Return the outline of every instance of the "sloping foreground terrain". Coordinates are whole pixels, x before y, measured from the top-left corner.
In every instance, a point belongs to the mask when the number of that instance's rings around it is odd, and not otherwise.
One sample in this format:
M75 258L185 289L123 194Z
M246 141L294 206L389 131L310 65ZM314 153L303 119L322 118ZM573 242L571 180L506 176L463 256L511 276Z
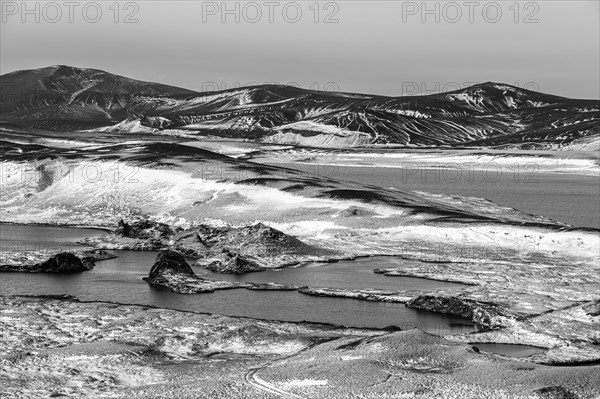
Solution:
M600 393L600 374L597 366L566 367L537 365L483 352L472 346L448 341L416 330L393 332L336 328L317 324L272 322L105 303L82 303L70 298L48 298L0 297L0 322L3 344L0 348L0 395L4 398L68 397L123 398L270 398L274 397L339 399L347 397L364 398L596 398Z
M503 84L488 82L452 92L421 96L399 97L316 91L281 85L254 86L216 92L199 92L153 83L138 81L98 70L59 66L13 72L1 76L0 123L7 129L55 130L131 134L139 133L183 136L208 135L256 140L264 142L320 147L351 147L378 144L391 144L422 147L461 146L514 148L576 148L582 150L598 150L600 134L600 102L596 100L578 100L539 93Z

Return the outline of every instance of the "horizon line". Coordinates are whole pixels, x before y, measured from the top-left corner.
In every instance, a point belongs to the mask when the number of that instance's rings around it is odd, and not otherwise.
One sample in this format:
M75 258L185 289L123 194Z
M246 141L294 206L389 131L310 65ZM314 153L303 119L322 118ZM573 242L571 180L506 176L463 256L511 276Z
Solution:
M19 69L4 73L0 77L20 72L34 71L53 68L69 68L83 70L92 70L141 82L167 86L200 94L225 92L247 88L252 88L268 86L279 86L314 92L360 95L366 96L394 98L403 97L422 97L433 96L458 92L478 86L487 85L497 85L508 86L514 89L568 99L577 100L600 101L600 98L576 98L547 93L522 87L516 86L512 84L489 80L471 84L454 90L420 93L415 93L396 95L390 95L359 92L354 92L337 90L333 91L307 88L292 85L293 82L284 83L270 82L243 85L236 87L217 90L210 90L200 91L170 84L138 79L92 67L85 67L62 64L55 64L42 67L26 69ZM453 84L459 85L458 82L450 82L446 85ZM403 82L406 83L421 83L425 84L425 82ZM207 83L217 83L215 82L204 82Z

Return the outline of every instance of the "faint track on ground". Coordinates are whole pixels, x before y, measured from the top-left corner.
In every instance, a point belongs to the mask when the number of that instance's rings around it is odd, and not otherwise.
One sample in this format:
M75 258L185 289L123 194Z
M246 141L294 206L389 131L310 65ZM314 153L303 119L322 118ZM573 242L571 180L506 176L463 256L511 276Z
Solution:
M279 397L286 398L304 399L304 397L284 391L276 387L257 377L255 374L259 371L263 369L268 366L263 366L265 367L255 368L250 371L245 375L245 379L248 383L256 388L272 394Z
M294 357L320 344L321 343L315 343L308 345L290 355L279 358L259 367L254 368L247 372L244 378L248 383L256 388L282 398L306 399L305 397L295 394L287 392L272 385L258 377L256 374L279 361Z

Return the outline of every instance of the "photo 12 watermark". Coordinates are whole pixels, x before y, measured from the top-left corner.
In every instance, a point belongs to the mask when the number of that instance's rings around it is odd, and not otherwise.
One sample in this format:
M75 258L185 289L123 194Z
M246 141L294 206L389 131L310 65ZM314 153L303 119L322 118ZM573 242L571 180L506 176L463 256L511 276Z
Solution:
M317 24L332 24L339 23L340 9L340 3L331 1L266 1L262 2L248 1L203 1L201 21L205 23L217 22L222 23L289 23L294 24L302 22L311 22Z
M426 183L442 183L446 184L461 183L500 183L504 182L525 183L539 183L538 175L540 171L540 165L534 162L512 163L499 163L491 161L489 162L436 163L414 162L404 162L397 165L398 172L398 181L401 183L409 183L413 182Z
M72 163L60 161L54 161L50 162L40 162L16 164L12 163L2 163L0 166L0 180L3 184L26 183L42 184L49 179L52 180L56 178L65 179L70 183L80 182L93 184L103 180L115 183L140 183L136 176L139 171L138 166L116 161L114 162L88 162Z
M333 81L319 82L317 81L304 84L292 81L288 82L266 81L261 82L255 81L242 82L238 81L233 82L224 80L222 81L205 81L201 83L201 94L222 91L248 89L259 87L270 92L270 93L284 97L292 97L304 94L307 91L319 93L336 93L340 91L338 83Z
M540 248L539 243L532 241L517 242L509 244L491 241L493 242L484 243L464 241L431 243L427 242L408 242L400 242L394 252L399 256L409 258L413 258L422 262L443 263L459 262L476 264L481 261L492 262L519 262L531 255L540 253Z
M289 98L299 96L304 94L323 95L340 92L340 87L338 83L334 81L318 81L303 83L291 81L249 81L248 82L221 80L222 81L213 80L200 82L198 86L198 97L195 102L203 102L202 96L211 95L215 93L224 91L260 89L274 96L278 96L284 98ZM25 97L37 96L46 94L50 89L39 81L0 80L0 101L10 101L19 100ZM61 82L61 89L67 92L76 92L84 89L84 85L80 81L74 80L65 80ZM206 102L214 101L213 97L209 97L204 100Z
M193 170L192 177L199 179L203 182L213 181L236 182L234 183L245 182L249 184L257 184L261 181L268 180L288 180L292 183L297 180L323 178L335 178L340 173L340 165L333 163L324 163L314 162L302 164L294 162L279 164L269 172L269 177L262 176L261 172L248 165L245 166L230 162L216 162L203 164Z
M447 82L433 81L410 82L402 82L401 87L402 96L420 96L424 95L443 96L450 93L467 89L481 84L483 82L474 82L476 81L465 82L451 81ZM500 84L496 85L497 89L505 91L509 89L515 89L532 91L536 92L540 92L540 86L537 82L530 81L526 82L513 82L509 84Z
M494 24L506 21L511 21L516 24L518 23L531 24L539 23L540 9L540 2L526 1L401 1L401 19L403 23L413 22L430 23L490 23Z
M1 1L0 6L1 20L3 24L12 23L47 23L51 24L66 23L87 23L96 24L102 22L133 24L139 22L140 6L141 2L125 1Z

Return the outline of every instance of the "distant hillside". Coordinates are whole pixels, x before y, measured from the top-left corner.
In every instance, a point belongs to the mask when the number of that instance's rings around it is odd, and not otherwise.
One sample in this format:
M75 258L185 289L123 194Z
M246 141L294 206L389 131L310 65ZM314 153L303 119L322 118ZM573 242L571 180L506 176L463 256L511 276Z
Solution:
M54 66L40 69L14 72L1 76L0 124L5 127L52 130L90 130L128 134L139 133L166 134L175 130L180 134L197 134L249 139L266 142L321 147L349 147L382 144L389 144L424 147L437 146L467 146L523 148L561 148L598 149L600 133L600 101L571 99L529 91L508 85L487 82L456 91L426 96L396 97L311 91L288 86L266 85L203 93L155 83L137 81L98 70L59 66Z

